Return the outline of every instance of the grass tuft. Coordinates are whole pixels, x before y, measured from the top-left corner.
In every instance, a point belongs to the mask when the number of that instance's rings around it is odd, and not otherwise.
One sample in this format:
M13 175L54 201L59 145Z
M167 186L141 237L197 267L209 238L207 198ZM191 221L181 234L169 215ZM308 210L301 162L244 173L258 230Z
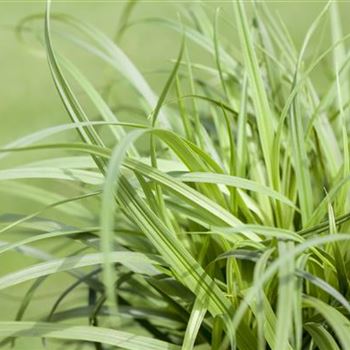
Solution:
M126 2L114 41L93 27L67 15L54 13L48 0L45 15L32 15L19 23L16 33L28 32L41 41L55 86L71 122L38 131L1 147L0 191L15 198L19 197L40 208L21 215L9 213L1 216L0 258L4 264L10 251L24 260L27 254L35 261L29 266L18 268L0 277L0 289L19 288L22 298L14 320L4 318L0 323L1 346L17 346L21 337L43 338L42 347L56 349L57 344L74 349L228 350L302 350L306 349L335 350L350 348L350 249L348 105L350 91L347 76L350 60L336 2L328 2L312 23L299 51L284 24L272 16L265 4L233 1L229 12L199 4L192 8L183 6L178 22L162 18L147 18L133 22L133 13L142 2ZM119 46L131 27L141 30L141 25L166 26L179 35L179 52L170 69L158 96L131 60ZM130 91L125 115L119 116L114 105L56 45L58 36L77 50L84 50L110 67L113 76L106 83L111 89L122 82ZM53 286L55 290L50 306L30 313L43 286ZM323 63L333 73L324 92L315 81L314 72ZM318 54L317 29L329 28L331 45ZM223 21L236 30L239 41L229 40L219 31ZM15 154L23 155L20 164L10 168L5 162ZM45 156L33 162L26 161L26 153ZM211 60L197 58L193 47L210 56ZM77 142L65 137L70 130L76 132ZM43 32L34 25L38 20L44 24ZM63 142L54 141L59 134Z

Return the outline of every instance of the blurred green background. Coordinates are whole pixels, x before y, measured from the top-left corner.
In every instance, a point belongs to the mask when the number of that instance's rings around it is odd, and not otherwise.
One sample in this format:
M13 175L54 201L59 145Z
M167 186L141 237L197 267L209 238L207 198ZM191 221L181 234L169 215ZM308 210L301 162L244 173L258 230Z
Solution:
M4 145L23 135L46 127L69 122L55 89L44 54L38 54L40 48L30 37L26 45L20 42L15 34L15 26L27 16L45 11L45 1L14 1L0 1L0 133L1 144ZM142 24L131 27L122 38L120 46L145 76L155 91L159 90L167 76L156 71L169 68L171 60L176 57L181 37L169 29L155 24ZM85 1L54 1L52 10L69 14L95 26L111 37L115 37L125 1ZM298 48L310 24L324 6L325 1L266 1L274 16L280 16L288 28ZM118 75L97 58L83 52L71 44L57 40L57 48L70 58L89 78L101 90L111 79L119 79ZM141 0L132 12L131 21L147 17L164 17L176 19L180 7L198 7L196 1L145 1ZM35 320L47 312L54 300L58 288L62 291L69 280L61 274L48 280L37 292L36 302L31 305L29 313ZM13 320L24 291L30 286L25 284L17 288L0 292L0 320ZM236 40L234 29L234 19L229 1L203 1L211 19L214 19L215 8L221 6L225 20L219 27L227 40ZM29 213L36 209L35 205L1 193L0 214L15 213ZM20 267L24 267L37 260L14 252L3 257L0 269L1 275ZM343 22L344 34L350 31L349 13L350 9L350 2L340 2L340 6ZM311 45L321 45L326 47L329 36L326 26L325 36L318 32ZM327 83L327 73L320 68L313 77L318 80L320 88ZM197 48L193 52L193 59L199 62L207 57L201 49ZM122 104L129 94L122 89L115 104ZM82 289L67 301L77 298L86 298L86 291ZM15 349L28 349L28 344L18 341ZM12 165L10 161L0 164L2 169ZM34 342L32 349L39 348L40 342ZM13 157L23 163L23 156ZM35 49L35 54L30 48L31 43Z
M16 39L13 28L25 17L32 14L43 12L45 8L45 1L0 1L0 57L1 95L0 112L2 120L1 129L1 144L7 143L15 137L47 126L68 121L54 87L45 58L32 55L25 46ZM128 30L120 45L143 73L160 67L167 67L169 60L175 57L178 49L179 37L167 28L153 24L135 26ZM111 37L115 35L118 26L119 16L126 1L53 1L53 12L65 12L97 27ZM266 1L271 10L282 18L290 31L295 42L299 45L310 23L317 15L324 5L325 1ZM141 0L134 10L131 16L132 20L149 16L153 17L160 16L175 18L179 7L196 6L196 1L145 1ZM99 60L87 55L82 54L79 49L74 50L70 45L69 57L84 70L98 87L106 81L106 70L104 66ZM214 18L213 9L219 6L223 7L225 19L234 23L229 2L225 1L203 1ZM340 2L345 32L350 28L350 23L348 19L350 8L350 2ZM148 74L149 80L155 88L161 76Z

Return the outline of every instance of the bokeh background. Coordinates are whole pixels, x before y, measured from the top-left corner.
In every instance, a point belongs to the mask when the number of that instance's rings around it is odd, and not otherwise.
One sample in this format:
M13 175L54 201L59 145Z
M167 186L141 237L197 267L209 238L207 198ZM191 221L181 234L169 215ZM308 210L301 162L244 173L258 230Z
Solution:
M51 126L69 122L55 89L43 50L33 38L27 37L24 43L19 41L15 31L16 26L27 16L45 12L45 1L10 1L0 0L0 144L4 145L23 135ZM145 76L155 91L159 91L166 78L165 74L171 65L171 61L177 54L181 38L179 34L161 25L149 23L132 26L124 34L119 43L120 46ZM53 2L52 12L64 12L98 28L112 38L115 37L126 1L82 1L57 1ZM296 46L299 47L310 24L325 5L326 1L296 1L265 1L273 15L281 18L290 32ZM64 42L58 38L55 42L56 48L74 62L102 92L110 81L120 79L117 73L97 58L84 52L70 43ZM164 17L177 20L180 8L191 8L196 11L197 1L141 1L134 8L130 18L131 21L149 17ZM25 319L40 317L52 304L58 288L62 289L67 282L67 278L60 274L46 283L37 291L35 301L28 310ZM215 7L222 7L222 20L220 24L220 31L225 40L236 41L233 16L230 1L202 1L210 18L214 20ZM40 204L36 204L6 193L1 190L7 184L0 184L0 214L2 218L8 214L25 214L40 208ZM10 320L14 318L23 295L30 285L24 284L14 289L6 290L0 293L0 320ZM1 259L0 275L38 261L14 251ZM121 80L120 85L113 97L113 104L122 105L135 96ZM317 32L308 52L312 55L312 47L325 47L330 43L327 22L323 30ZM350 33L350 2L344 1L339 3L344 33ZM321 91L326 85L328 72L321 66L313 75ZM0 163L1 169L32 159L30 155L17 155L5 162ZM199 47L191 50L192 59L199 62L211 60ZM66 303L72 302L74 298L86 298L86 290L77 291ZM28 349L28 345L19 340L16 344L15 349ZM66 254L74 248L67 247L59 254ZM33 342L32 349L40 348L40 343ZM37 21L38 28L43 27L43 21ZM48 183L47 186L61 186ZM55 188L63 191L68 189ZM51 243L53 250L55 242Z
M7 1L1 0L0 5L0 70L1 82L0 89L1 95L0 112L2 121L0 134L2 145L15 137L53 124L68 121L53 85L45 58L31 54L27 47L18 41L14 33L14 28L24 17L45 11L45 1L21 1L13 0ZM142 72L148 73L148 79L155 89L162 82L160 74L149 74L153 70L166 67L170 60L176 56L178 48L179 36L167 28L154 24L141 25L130 27L119 44ZM93 1L75 0L62 1L56 0L53 4L53 12L63 12L76 17L97 27L112 38L116 35L119 19L126 1L109 1L97 0ZM290 32L297 46L300 44L309 25L326 3L325 1L294 1L265 1L273 13L282 18ZM196 7L196 1L178 1L164 0L153 1L141 0L135 7L131 16L131 20L136 20L141 18L158 16L176 19L180 7ZM69 57L81 67L89 76L95 84L102 86L106 80L108 71L100 61L70 46ZM225 19L234 25L234 19L231 13L230 1L202 1L214 19L213 11L217 7L222 7ZM344 32L348 32L350 28L349 16L350 12L350 2L340 0L341 15L343 20ZM222 23L221 28L224 35L228 37L229 28L227 23ZM313 44L319 43L314 39ZM324 46L328 40L324 39ZM233 40L237 39L232 35Z

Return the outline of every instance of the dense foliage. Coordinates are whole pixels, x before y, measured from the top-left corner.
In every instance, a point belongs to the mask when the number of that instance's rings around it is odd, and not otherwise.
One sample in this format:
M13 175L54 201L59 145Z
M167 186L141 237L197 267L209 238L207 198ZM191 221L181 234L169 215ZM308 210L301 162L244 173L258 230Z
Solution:
M0 247L2 264L6 263L6 253L13 250L34 257L37 263L0 277L0 290L28 282L15 321L0 322L1 346L16 346L18 337L39 337L43 348L92 348L213 350L298 349L350 349L349 256L349 143L348 139L350 86L348 79L350 62L336 4L328 3L312 24L300 49L295 47L288 31L263 3L232 2L233 10L225 15L218 9L214 15L199 7L187 13L183 5L179 21L147 17L143 23L131 23L132 11L137 2L126 3L118 38L131 26L154 24L174 29L179 35L179 52L158 96L150 87L144 77L114 41L95 28L67 15L52 12L48 1L46 14L25 18L17 28L18 37L30 33L40 39L45 49L53 80L71 123L41 130L2 147L0 159L21 155L21 166L0 169L0 180L8 182L7 191L14 196L23 196L34 203L41 202L42 209L26 215L9 215L2 222L1 232L6 238ZM77 66L54 48L57 36L109 64L123 80L111 79L108 93L93 86ZM57 273L65 273L55 288L56 302L34 319L26 310L35 299L37 290L54 283ZM315 34L327 19L332 41L328 49L308 50ZM118 106L113 105L113 85L129 86L132 92L120 119ZM322 90L313 82L313 73L322 63L332 73L326 88ZM239 45L219 34L220 20L227 20L239 38ZM201 62L190 60L192 46L200 47L206 59ZM73 131L78 135L76 143L63 136ZM27 154L40 157L38 161L26 162ZM39 20L46 24L43 33L36 25Z

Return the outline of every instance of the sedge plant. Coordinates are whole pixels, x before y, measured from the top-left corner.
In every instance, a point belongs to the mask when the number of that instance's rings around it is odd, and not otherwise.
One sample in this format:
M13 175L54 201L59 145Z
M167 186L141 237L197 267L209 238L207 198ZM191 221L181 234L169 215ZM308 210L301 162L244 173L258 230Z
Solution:
M54 13L48 0L46 13L24 18L16 29L19 39L24 33L36 35L43 45L54 84L66 112L66 123L39 131L2 146L0 156L3 164L13 155L22 155L20 166L0 169L1 191L41 204L39 210L21 215L4 215L0 231L3 235L0 251L2 264L10 251L30 255L37 262L0 277L0 290L25 285L15 320L0 321L1 346L16 347L21 337L42 339L37 344L43 348L159 350L294 349L345 350L350 348L349 221L350 217L349 188L350 171L348 134L350 89L348 79L350 56L346 49L349 36L343 34L337 4L329 2L315 18L298 49L282 20L273 16L265 4L233 1L229 12L207 10L205 4L187 8L181 5L179 21L156 17L132 22L132 13L138 1L127 2L116 38L111 39L97 29L65 14ZM179 52L164 80L162 89L156 93L118 44L130 27L150 25L169 27L179 35ZM59 35L75 47L97 57L110 67L118 78L110 81L107 93L95 87L78 67L55 48L55 38ZM40 290L51 284L55 285L54 302L34 319L28 311ZM137 96L124 108L126 117L120 119L118 107L112 104L113 87L121 82ZM313 73L325 63L332 74L323 91L314 81ZM331 41L327 48L314 45L316 34L323 27L329 29ZM223 21L233 29L238 41L229 41L219 33ZM212 59L211 63L194 60L190 53L194 45ZM44 159L28 163L25 156L44 153ZM75 132L76 141L65 141L64 134ZM60 272L65 283L55 284L55 278ZM45 24L42 33L33 24L39 21ZM62 136L63 142L50 141Z

